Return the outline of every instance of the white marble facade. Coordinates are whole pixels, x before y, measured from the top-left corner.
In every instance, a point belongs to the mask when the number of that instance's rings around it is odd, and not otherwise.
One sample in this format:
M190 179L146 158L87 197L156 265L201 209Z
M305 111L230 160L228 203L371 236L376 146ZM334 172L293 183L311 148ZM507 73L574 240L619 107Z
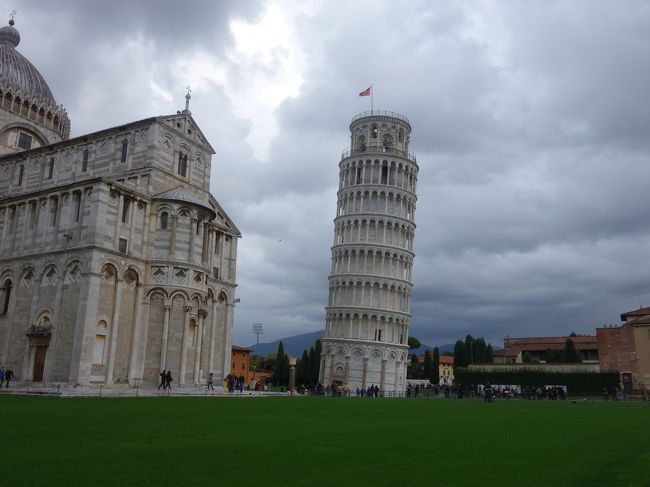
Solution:
M195 384L205 381L209 373L222 378L229 370L235 292L237 241L241 234L209 190L213 150L189 112L189 96L184 110L172 115L155 117L70 139L67 115L51 98L51 93L34 67L15 51L18 37L12 25L0 28L0 59L14 59L14 71L0 69L0 155L0 208L0 365L13 369L17 379L39 382L73 384L156 384L161 369L171 369L175 384ZM15 69L26 71L16 77Z
M331 271L329 279L329 295L320 371L320 383L347 383L352 390L376 385L385 393L404 391L408 354L408 333L414 252L413 243L415 228L416 189L418 166L415 158L408 150L411 127L406 117L390 112L376 111L359 114L351 121L351 148L343 154L339 164L340 178Z

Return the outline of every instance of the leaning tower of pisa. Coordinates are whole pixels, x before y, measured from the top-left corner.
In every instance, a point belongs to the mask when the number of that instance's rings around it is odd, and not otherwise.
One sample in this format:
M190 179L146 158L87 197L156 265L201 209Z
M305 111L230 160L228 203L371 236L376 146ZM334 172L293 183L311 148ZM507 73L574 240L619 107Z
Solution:
M342 155L339 165L340 177L329 289L329 298L326 310L326 326L321 357L320 380L322 384L347 383L351 390L375 385L387 393L404 391L408 353L407 345L412 284L413 244L415 225L414 220L418 167L415 157L409 153L410 124L407 118L394 112L376 111L356 115L350 124L351 146Z

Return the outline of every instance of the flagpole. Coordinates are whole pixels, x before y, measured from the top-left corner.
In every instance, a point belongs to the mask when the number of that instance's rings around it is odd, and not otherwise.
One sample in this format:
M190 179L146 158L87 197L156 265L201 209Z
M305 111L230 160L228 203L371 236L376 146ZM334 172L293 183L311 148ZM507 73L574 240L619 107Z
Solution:
M371 115L373 115L374 109L373 96L374 98L374 87L372 82L371 84L371 88L370 92L371 98Z

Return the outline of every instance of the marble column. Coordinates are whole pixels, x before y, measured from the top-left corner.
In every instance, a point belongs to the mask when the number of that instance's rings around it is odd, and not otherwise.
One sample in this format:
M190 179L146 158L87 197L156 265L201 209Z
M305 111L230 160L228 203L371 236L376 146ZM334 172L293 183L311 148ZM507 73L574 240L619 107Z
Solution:
M190 312L194 309L190 306L185 306L185 316L183 332L182 339L181 358L180 371L179 384L184 384L185 383L187 355L187 341L188 331L190 320Z
M172 301L165 301L165 312L163 328L161 349L161 353L160 370L166 370L166 361L168 341L170 315L172 307Z
M108 365L106 371L106 384L113 384L113 372L114 368L117 343L117 338L119 325L122 283L122 279L116 277L113 312L111 327L110 346Z
M206 310L202 309L198 309L198 320L197 339L195 351L194 376L194 383L199 385L200 379L199 375L200 373L200 364L202 352L202 339L203 331L204 319L207 314Z
M364 390L367 389L367 378L368 366L369 358L365 357L363 359L363 370L362 383L362 387Z

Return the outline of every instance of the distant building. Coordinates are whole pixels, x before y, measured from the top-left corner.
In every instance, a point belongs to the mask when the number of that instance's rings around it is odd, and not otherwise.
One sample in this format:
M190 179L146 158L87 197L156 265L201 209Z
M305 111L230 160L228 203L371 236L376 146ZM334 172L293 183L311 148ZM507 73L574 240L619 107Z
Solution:
M441 355L439 365L439 381L440 385L451 385L454 380L454 357L447 355Z
M568 336L544 337L516 338L512 338L508 337L504 339L504 349L494 351L494 364L519 364L524 363L524 352L529 357L531 362L536 363L547 363L547 350L556 351L562 351L568 339L572 340L577 350L581 355L583 363L592 364L598 363L598 349L596 336L590 335L572 335Z
M622 387L627 391L646 389L650 389L650 307L641 308L621 314L621 319L624 323L619 326L607 326L596 329L596 333L600 360L600 367L603 372L615 371L620 373Z
M452 385L454 378L454 372L453 368L454 364L454 357L449 355L440 355L439 360L439 385ZM417 356L418 362L422 365L424 362L424 353Z
M249 386L250 353L250 349L248 348L232 345L232 349L231 353L232 359L232 365L230 373L238 377L243 376L245 380L245 384Z

